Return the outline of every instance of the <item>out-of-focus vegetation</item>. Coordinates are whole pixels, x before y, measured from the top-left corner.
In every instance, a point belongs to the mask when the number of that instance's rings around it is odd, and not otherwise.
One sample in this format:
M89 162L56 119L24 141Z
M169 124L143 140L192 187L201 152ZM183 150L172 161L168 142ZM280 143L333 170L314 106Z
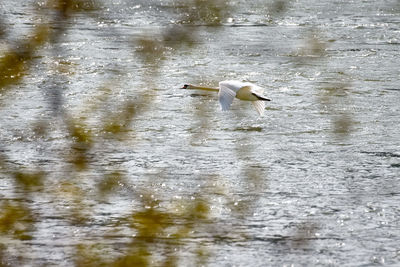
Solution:
M10 51L8 51L1 57L0 66L0 92L4 91L11 86L16 84L21 81L25 73L29 71L29 67L34 57L35 53L46 40L49 34L48 25L38 25L33 31L32 36L20 41L18 45Z
M351 83L344 71L333 71L333 70L328 73L334 73L334 76L318 80L315 84L315 89L318 95L317 100L320 107L321 113L324 116L329 116L331 121L331 132L333 136L339 140L344 140L350 135L353 130L354 121L351 112L345 107L351 105L351 100L348 92L351 88ZM335 40L325 40L321 31L317 29L312 29L304 34L304 44L295 52L295 56L293 59L295 66L301 67L314 61L318 61L319 65L325 69L329 62L327 51L330 43Z
M43 220L40 214L35 214L35 209L31 203L35 203L35 198L48 197L52 199L63 216L61 220L74 227L83 227L90 223L93 212L90 203L94 201L105 201L117 193L120 187L129 188L131 181L124 175L125 171L116 169L112 172L105 172L97 182L93 181L96 187L94 196L83 183L86 176L96 169L93 165L99 157L91 153L94 146L102 142L123 142L125 133L133 131L131 123L134 118L146 114L154 98L155 79L164 61L168 60L166 51L171 48L178 49L182 46L194 47L197 29L192 25L207 25L218 26L229 11L225 1L194 0L175 3L181 20L169 28L164 34L157 36L138 37L133 43L134 57L141 61L149 70L148 74L141 78L144 85L143 90L136 93L140 101L132 99L127 101L115 112L111 110L105 114L99 111L99 107L108 101L108 94L116 84L111 81L98 89L99 95L92 97L96 100L82 108L85 116L74 117L68 109L63 108L62 89L56 85L58 80L68 81L68 64L54 72L48 83L55 82L52 91L48 94L55 118L61 123L59 127L65 131L67 148L63 163L56 163L63 165L65 177L57 177L41 170L14 166L10 164L6 154L0 151L0 166L4 180L17 191L23 190L25 197L21 199L0 199L0 265L4 266L24 264L27 259L19 255L28 244L22 243L14 246L12 240L30 240L35 238L36 224ZM128 216L113 219L117 227L123 224L129 227L134 235L124 248L122 255L107 252L109 248L106 235L96 245L83 243L77 244L73 261L76 266L176 266L179 261L178 250L186 245L193 232L205 230L203 226L210 224L209 216L210 206L206 190L200 189L194 200L187 203L176 203L174 208L165 208L156 197L156 193L142 187L132 193L139 206ZM17 44L8 46L8 50L2 52L0 59L0 89L2 94L15 88L23 79L43 51L45 45L59 62L63 61L63 50L58 43L67 34L66 25L78 13L93 17L101 12L100 3L93 0L49 0L44 4L40 2L38 11L42 19L35 26L28 37L21 37ZM209 254L200 240L194 247L196 256L194 263L202 265L206 263ZM33 131L36 137L49 135L52 130L45 121L34 122ZM104 117L102 126L93 129L87 121L92 116ZM0 21L0 37L6 36L4 23ZM53 204L49 204L49 209L54 209ZM21 250L14 250L15 246Z
M48 198L64 211L61 220L71 227L84 227L91 224L92 202L106 202L111 197L118 194L120 188L130 188L133 200L138 208L131 211L129 215L112 219L116 229L126 225L131 231L126 234L129 239L117 253L112 253L108 235L97 237L98 244L76 243L73 258L74 266L177 266L182 258L179 251L190 246L195 252L194 265L206 265L209 256L213 253L201 239L193 243L191 239L197 233L202 232L213 241L222 239L221 234L231 229L223 229L211 215L211 194L222 195L233 216L244 220L255 211L257 201L268 186L267 172L260 162L247 163L256 149L248 139L246 130L235 145L235 151L245 189L253 191L250 199L236 199L218 188L214 191L200 186L192 201L171 201L166 205L157 193L140 186L133 189L132 182L122 168L109 171L99 170L95 163L106 156L92 154L93 147L104 142L125 142L124 135L135 130L132 121L139 116L146 116L156 95L154 91L160 68L168 61L168 53L171 49L178 50L183 47L195 48L200 29L199 25L219 28L226 19L234 13L234 5L228 1L218 0L175 1L178 21L159 35L140 35L132 41L132 56L150 70L141 79L144 88L135 96L120 105L108 102L108 94L117 83L111 81L99 88L95 101L81 108L83 116L74 117L70 111L62 107L63 103L61 89L55 86L51 95L57 99L49 99L55 111L54 118L60 122L59 128L65 132L67 146L62 165L65 177L55 179L54 175L38 168L11 165L5 152L0 151L0 169L3 181L17 192L23 192L24 198L0 199L0 266L17 266L24 263L23 252L31 244L22 242L35 239L35 231L43 215L35 212L35 201L42 196ZM78 13L95 18L101 11L101 3L93 0L48 0L38 11L42 19L32 27L30 34L7 46L7 50L0 52L0 93L6 102L7 94L21 83L40 54L44 52L45 46L62 61L63 51L56 42L68 33L65 28L65 23L73 18ZM340 96L346 97L346 89L350 86L345 80L338 83L325 83L317 89L322 91L320 99L321 110L328 109L333 122L333 132L344 137L351 132L352 116L345 112L335 116L335 97ZM307 34L306 45L297 52L301 60L295 64L305 64L307 60L321 60L325 55L328 43L322 41L317 31ZM193 125L202 130L192 136L192 143L197 145L210 136L211 123L202 115L207 107L202 103L197 103L194 108ZM300 225L294 235L294 246L306 246L319 226L312 223L308 225ZM285 12L291 1L267 1L271 16L282 16ZM52 129L46 121L37 121L32 132L38 137L48 135ZM103 117L101 126L94 129L88 121L93 116ZM7 33L4 21L0 17L0 38L7 42ZM103 113L98 108L105 103L118 106L118 113L112 108ZM68 79L67 71L58 71L53 79ZM95 177L91 183L95 188L88 187L86 177ZM54 209L54 204L48 204L50 209ZM248 131L257 131L256 127ZM211 174L199 173L204 176ZM14 244L19 250L13 249ZM233 191L238 189L228 188Z

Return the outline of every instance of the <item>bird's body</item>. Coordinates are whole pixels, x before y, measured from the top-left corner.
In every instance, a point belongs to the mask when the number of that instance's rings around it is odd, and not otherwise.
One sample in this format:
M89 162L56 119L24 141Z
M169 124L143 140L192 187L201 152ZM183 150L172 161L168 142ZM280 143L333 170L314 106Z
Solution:
M214 88L202 87L190 85L184 85L183 89L197 89L211 91L218 91L218 96L219 100L222 110L228 110L230 107L235 97L236 98L246 101L251 101L254 106L259 114L263 115L265 108L265 101L271 101L263 95L264 89L254 84L248 82L244 82L233 80L228 80L226 81L221 81L219 84L219 88Z

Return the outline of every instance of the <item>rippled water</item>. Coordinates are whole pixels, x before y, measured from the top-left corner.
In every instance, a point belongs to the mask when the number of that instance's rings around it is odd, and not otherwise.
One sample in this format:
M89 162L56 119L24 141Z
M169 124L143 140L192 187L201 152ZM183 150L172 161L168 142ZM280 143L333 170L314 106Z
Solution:
M146 115L135 117L127 140L121 144L113 140L96 145L92 153L98 170L124 169L132 184L159 193L164 200L191 197L200 187L216 194L210 194L211 212L220 229L210 226L210 231L220 233L219 241L201 232L191 242L205 242L212 253L209 266L359 266L384 265L395 266L400 263L399 179L400 171L400 68L400 4L394 1L290 1L287 12L272 17L264 1L239 1L232 4L232 14L225 19L222 27L198 25L195 48L170 49L150 85L147 77L152 77L154 69L147 67L134 54L136 38L161 34L176 21L172 1L112 1L102 9L102 20L77 15L68 27L68 34L57 43L68 70L68 76L54 76L55 65L51 47L47 47L35 63L33 70L16 89L0 96L0 149L13 165L40 166L55 177L68 175L61 164L65 147L65 136L59 128L50 99L54 83L63 88L63 106L74 114L89 117L94 128L102 118L83 113L87 104L94 100L98 88L105 84L112 84L111 100L99 109L118 109L129 98L137 99L139 92L147 86L154 86ZM26 255L32 265L42 264L70 266L72 246L83 240L94 240L114 228L107 221L124 213L134 206L129 197L131 191L127 189L107 203L93 203L91 207L96 211L93 223L86 227L68 226L57 215L60 211L46 211L51 198L36 198L31 205L45 218L37 227L37 238L29 242L31 250ZM221 112L215 94L177 89L185 83L198 83L214 86L224 78L250 81L264 87L272 101L267 104L265 116L260 118L250 104L235 101L230 112ZM12 39L29 31L37 18L30 2L3 1L0 5L5 24L9 26L8 38ZM31 125L37 120L51 120L50 128L54 130L50 136L36 137ZM19 198L9 181L4 179L0 183L0 198ZM119 232L107 243L128 243L129 237ZM98 173L92 171L84 182L90 184ZM181 253L190 257L193 251L190 247Z

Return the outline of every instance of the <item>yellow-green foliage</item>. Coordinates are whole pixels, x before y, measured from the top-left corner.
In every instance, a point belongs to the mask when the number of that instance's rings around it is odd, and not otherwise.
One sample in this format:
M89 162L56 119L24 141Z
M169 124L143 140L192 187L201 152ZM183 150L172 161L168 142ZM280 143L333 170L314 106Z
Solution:
M31 37L21 41L17 46L10 51L7 51L4 55L0 56L0 93L6 88L11 85L15 84L21 81L21 80L29 69L31 63L37 50L42 45L48 40L49 34L48 26L44 25L38 25L34 30Z
M45 173L43 172L28 172L18 171L14 173L14 178L17 184L21 186L26 190L38 190L41 188L38 188L44 185L44 179Z
M99 88L99 95L94 98L98 103L84 106L85 114L73 117L68 110L63 110L59 128L65 130L66 153L60 158L65 161L61 177L55 177L54 173L37 170L32 172L32 166L19 168L9 163L8 156L0 152L0 170L9 175L16 192L24 192L26 199L2 201L0 205L0 234L19 240L26 240L34 237L35 224L42 219L33 213L29 203L35 202L34 198L46 194L55 204L55 210L64 221L75 227L79 227L89 224L93 211L88 203L111 198L120 190L130 188L123 170L116 170L103 175L96 181L91 181L95 186L94 191L83 183L88 180L85 176L96 169L93 164L101 155L93 155L92 148L104 140L124 142L123 134L132 132L132 121L138 116L142 116L150 110L155 97L153 90L155 83L154 79L163 61L168 60L168 51L179 48L183 45L194 46L197 29L188 29L184 24L204 24L219 25L225 14L226 6L224 1L213 1L196 0L189 2L184 2L178 7L183 25L172 26L163 35L138 38L135 43L134 57L143 61L152 72L141 78L146 86L136 94L140 101L132 100L127 101L121 106L115 105L104 113L98 107L106 104L114 86L112 82ZM191 233L209 220L210 205L206 195L202 196L201 189L195 200L179 205L179 209L162 207L161 200L155 200L148 188L140 192L142 208L134 209L128 217L114 218L115 227L128 226L134 235L119 256L106 254L111 248L106 244L102 245L100 236L98 244L86 243L77 244L73 261L76 266L176 266L179 261L179 248L185 246L185 240L190 237ZM48 0L43 8L55 11L51 17L45 18L35 26L29 37L22 38L17 45L4 52L0 57L0 93L12 89L23 80L46 43L51 44L66 32L65 24L70 22L76 12L82 12L92 17L92 11L100 10L97 1L83 0ZM33 143L49 136L54 128L44 121L33 123ZM63 73L70 74L70 63L58 54L56 75ZM0 263L13 264L10 260L14 255L8 255L7 246L2 245L0 251ZM196 250L198 254L198 262L205 263L208 254L202 244L198 244ZM93 116L103 117L101 124L94 129L86 120ZM105 235L104 240L110 238Z
M11 237L22 240L28 240L32 238L31 234L34 229L33 227L35 220L31 210L25 205L20 202L14 201L3 201L0 205L0 233L5 234Z
M176 10L179 15L179 23L173 25L160 35L145 35L134 39L132 56L149 70L141 77L134 77L143 82L143 87L138 89L135 96L121 104L110 103L109 96L113 90L114 82L110 82L99 87L98 95L92 98L98 102L80 108L86 112L74 117L67 108L53 118L61 125L50 126L42 121L33 124L34 142L51 135L54 128L63 130L65 150L62 155L55 155L57 163L50 163L50 171L41 171L38 166L19 166L10 164L6 154L0 151L0 169L5 181L10 181L12 192L23 192L23 199L0 200L0 265L17 266L13 259L23 255L8 255L7 244L3 244L3 236L20 241L35 238L36 223L43 219L32 211L39 197L50 198L53 203L48 204L50 214L54 211L67 226L76 229L86 226L94 229L100 225L90 224L94 218L91 203L111 199L121 191L131 194L132 202L136 204L127 215L113 217L113 222L106 222L110 228L129 228L123 234L130 238L128 242L121 244L116 253L109 235L90 234L86 238L97 242L82 242L76 245L71 261L76 266L177 266L182 258L180 251L190 246L194 251L194 264L205 265L211 253L203 242L190 240L197 233L201 232L211 238L219 239L220 235L214 235L219 221L212 217L212 200L210 191L200 186L191 200L177 204L173 200L154 197L160 192L153 192L154 188L143 183L136 188L128 183L135 184L134 177L129 177L121 166L112 166L106 170L94 164L101 160L107 161L107 156L93 154L94 147L115 142L126 142L125 135L134 138L135 126L132 122L140 116L146 116L157 96L155 86L161 67L169 58L169 53L183 46L193 48L200 28L193 25L221 26L233 9L226 0L192 0L188 1L176 1ZM71 19L78 12L92 17L95 12L101 12L99 2L92 0L48 0L46 6L52 12L38 22L28 37L23 37L0 56L0 94L16 87L30 71L31 66L46 44L50 47L55 44L58 37L70 33L63 27L53 25L71 25L80 18ZM243 184L253 190L255 197L247 201L239 202L221 193L221 197L228 203L233 202L232 215L243 218L254 209L253 205L266 187L264 170L256 163L252 166L242 165ZM207 140L211 130L211 123L203 116L207 109L203 103L197 103L193 116L193 125L202 130L192 134L191 143L198 146L198 140ZM313 57L324 57L326 45L313 34L309 49L299 51ZM235 147L237 161L242 164L255 149L251 146L245 147ZM350 128L351 118L343 117L334 122L337 133L347 133ZM69 73L67 60L62 60L63 53L55 49L63 67L58 72ZM284 1L275 1L274 9L280 14L286 7ZM95 127L88 122L91 117L102 119ZM104 111L99 108L103 104L108 108ZM28 250L30 244L23 243ZM210 174L200 173L205 176Z

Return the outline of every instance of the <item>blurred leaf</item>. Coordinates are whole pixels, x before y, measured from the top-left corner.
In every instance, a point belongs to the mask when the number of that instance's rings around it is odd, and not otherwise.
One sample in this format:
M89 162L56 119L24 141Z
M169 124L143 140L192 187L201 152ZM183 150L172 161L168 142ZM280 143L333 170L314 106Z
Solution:
M69 16L73 13L78 12L85 12L98 10L99 8L97 1L93 0L50 0L47 2L47 6L54 9L59 11L60 13L64 18Z
M3 22L1 18L0 19L0 38L3 38L6 33L5 27ZM0 259L1 261L1 257Z
M0 233L13 235L16 238L22 240L29 240L32 238L29 232L33 231L35 220L33 215L30 209L24 205L17 202L12 204L10 201L6 201L1 204L0 209Z
M134 236L128 253L124 256L118 259L112 266L137 266L149 266L151 257L158 255L164 255L163 260L156 264L152 264L152 266L176 266L179 259L177 252L179 247L185 245L184 238L189 237L190 233L198 226L202 225L208 217L210 208L206 200L199 197L187 204L182 211L176 213L169 210L162 210L158 201L151 195L145 194L141 197L144 207L141 211L134 211L129 218L131 228L137 230ZM201 250L199 262L204 262L207 255L199 246Z
M83 170L87 169L89 161L88 156L88 152L91 148L93 144L92 136L91 131L82 121L72 120L74 119L68 119L67 124L69 133L73 141L71 148L70 159L71 163L75 166L77 170Z
M97 187L99 191L101 196L104 197L108 195L114 191L119 187L122 185L126 184L125 180L120 172L112 172L114 173L106 174L98 184Z
M345 83L341 82L337 82L335 83L329 83L321 88L322 89L325 91L325 96L346 96L346 89L347 91L350 87L350 84Z
M147 37L149 38L142 38L136 41L136 52L139 57L147 64L159 64L158 62L162 57L166 49L162 41L158 40L153 37L153 38Z
M116 134L123 133L129 130L129 128L131 121L136 114L136 108L135 103L131 102L127 102L122 108L122 109L115 114L109 115L107 117L106 122L103 128L104 131L109 133Z
M286 0L274 0L271 5L271 12L277 15L284 13L286 10L288 5L288 1Z
M49 131L49 126L48 122L44 121L36 121L32 126L32 133L33 133L35 138L42 138L46 137Z
M294 233L291 238L292 243L291 245L296 248L301 248L309 246L312 240L316 238L317 231L320 229L320 225L317 223L310 221L306 221L308 222L303 222L296 225L296 229Z
M6 52L0 59L0 93L6 87L18 83L26 73L29 68L31 62L36 51L48 38L49 33L47 26L37 26L34 31L33 35L29 38L23 41L18 45L16 49Z
M211 256L209 251L205 249L206 245L204 245L200 242L197 243L198 247L195 252L197 257L196 258L196 266L207 266L208 261L210 257Z
M32 36L22 45L25 46L26 53L30 54L28 52L28 51L35 52L36 48L37 49L47 41L48 41L49 35L50 34L48 25L40 25L36 26Z
M300 65L305 64L309 61L312 60L323 58L326 54L327 44L322 38L320 32L316 29L310 29L305 35L305 42L302 47L300 47L294 55L295 56L295 60L297 60Z
M42 187L44 183L43 182L45 174L45 173L40 171L38 172L34 172L30 173L18 171L14 173L14 178L18 185L22 186L23 187L25 191L26 190L38 189L38 187Z
M168 253L165 260L164 261L161 266L164 267L173 267L177 266L178 258L175 254L171 253Z
M171 220L170 216L166 213L160 211L153 207L137 212L132 215L132 227L138 230L136 237L137 239L152 243L154 239L161 236L169 225L171 225Z
M4 251L6 250L6 246L4 244L0 243L0 267L4 267L7 266L5 259L5 253Z
M307 44L308 44L304 49L303 51L304 55L312 57L321 57L325 55L326 53L327 44L323 41L320 38L316 33L311 33L308 37Z
M132 253L132 251L128 254L122 257L117 260L110 266L114 267L123 267L144 266L142 267L150 266L149 262L149 257L150 255L146 248L140 247L136 247Z
M81 143L90 144L92 143L92 139L91 132L86 125L82 122L81 121L69 120L67 124L68 125L68 129L71 136L77 143Z
M335 135L338 135L343 137L351 133L352 131L354 122L349 114L342 114L342 115L335 117L333 121L333 131Z
M180 9L179 9L182 14L182 18L181 22L184 24L191 24L196 25L201 24L208 25L212 25L216 26L221 25L221 22L228 16L230 9L228 5L228 1L222 0L193 0L188 2L179 2Z
M85 191L79 187L79 186L72 182L63 182L59 184L57 192L57 197L63 200L63 206L67 206L67 209L62 209L68 211L65 215L67 220L74 224L79 225L85 224L89 218L89 206L85 203L86 195Z
M23 77L25 69L26 69L26 63L23 56L21 55L17 52L13 51L14 52L9 52L3 56L0 60L0 92L6 86L19 82L22 77Z
M98 245L83 244L79 244L75 247L74 266L77 267L106 267L110 266L110 263L104 261L104 249Z
M183 45L187 45L185 46L191 47L196 43L196 39L195 32L191 29L187 27L180 25L174 25L174 26L168 29L163 35L163 39L164 43L168 46L176 49L181 47Z
M67 60L59 60L55 62L56 64L56 69L58 73L62 73L66 75L72 76L74 73L73 68L75 64Z
M3 169L8 169L7 162L6 163L7 158L5 154L3 154L0 150L0 170Z
M93 112L99 112L99 109L103 108L104 110L109 104L109 99L112 93L112 89L110 89L117 85L117 81L111 80L112 81L107 81L104 85L100 86L96 92L96 93L92 94L87 101L83 104L82 109L79 113L80 115L79 119L83 120L87 119L87 118L92 116L92 114L96 114Z
M207 219L210 211L210 207L206 200L198 197L198 198L195 199L193 204L190 205L188 211L188 218L190 218L192 220L202 220Z
M338 110L337 106L345 104L347 107L351 103L349 99L350 95L350 91L351 85L349 81L346 81L347 78L344 72L337 72L335 77L337 81L335 82L328 82L322 83L322 86L320 87L322 94L318 99L320 105L322 110L326 113L331 116L331 126L333 134L338 138L344 138L348 136L354 129L353 125L354 121L351 113L347 110Z

